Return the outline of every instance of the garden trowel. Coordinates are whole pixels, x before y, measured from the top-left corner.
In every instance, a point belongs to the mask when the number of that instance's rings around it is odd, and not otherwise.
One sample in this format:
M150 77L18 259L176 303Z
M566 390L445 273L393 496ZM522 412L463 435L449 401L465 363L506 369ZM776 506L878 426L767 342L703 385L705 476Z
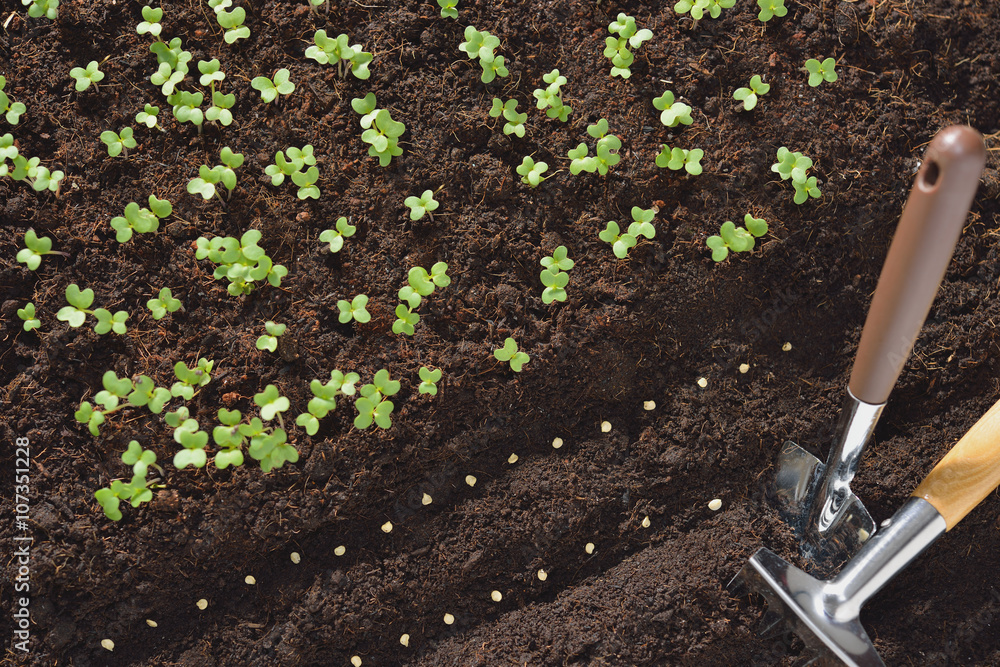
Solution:
M758 550L728 586L738 596L746 585L766 598L769 614L778 614L772 627L784 620L817 655L817 661L834 659L851 667L885 667L859 620L859 612L865 602L945 532L953 527L1000 484L1000 404L999 400L939 462L892 518L885 522L881 531L865 544L834 578L823 582L793 566L765 547Z
M985 161L985 147L981 133L967 126L951 126L940 131L929 145L897 227L869 311L848 385L847 397L826 464L790 440L783 445L778 458L773 493L783 519L791 525L799 538L800 552L820 570L833 570L854 554L875 531L875 522L849 486L858 468L860 457L927 315L952 254L976 190Z

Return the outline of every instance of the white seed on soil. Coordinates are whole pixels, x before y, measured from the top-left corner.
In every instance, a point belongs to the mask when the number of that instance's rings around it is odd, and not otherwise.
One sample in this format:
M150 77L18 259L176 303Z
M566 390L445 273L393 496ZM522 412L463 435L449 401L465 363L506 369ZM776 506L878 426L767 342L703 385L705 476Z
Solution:
M698 387L704 388L707 387L708 383L707 379L703 377L702 377L697 380Z
M709 509L713 511L718 511L722 506L722 500L717 498L712 500L708 504Z
M408 647L409 645L410 638L409 634L403 634L400 638L400 644L405 647Z
M358 656L356 655L351 657L351 662L354 667L361 667L362 665L362 659Z
M115 646L114 642L109 639L103 639L101 642L101 646L105 649L109 651L113 651Z
M601 430L603 433L607 433L611 431L612 430L612 426L610 422L608 421L602 421L601 426Z
M592 543L587 543L585 546L585 551L588 555L593 553L595 549L595 545Z
M432 498L429 494L425 493L424 493L421 501L424 506L428 505L432 503Z
M154 621L150 619L146 619L146 623L149 627L154 628L158 627L158 624Z
M557 437L553 439L552 443L552 447L556 449L558 449L562 447L564 443L563 439L559 437Z
M860 542L864 542L868 540L871 534L866 530L862 528L858 532Z
M470 486L470 487L474 487L477 482L477 478L475 476L471 475L467 475L465 479L466 484Z
M199 599L196 604L197 608L201 610L205 610L208 606L209 603L208 603L207 599Z
M650 401L645 401L643 402L643 406L644 410L648 411L652 411L656 408L656 404L655 401L649 400Z
M508 459L508 463L510 464L514 464L518 461L519 457L516 453L512 453Z
M642 524L641 524L643 528L649 528L651 524L650 518L647 516L643 519Z
M256 583L256 579L251 575L247 575L245 578L245 583L248 585L255 585Z
M290 560L295 564L299 564L301 560L301 555L297 552L292 552L290 555Z
M334 550L334 554L337 556L343 556L346 552L346 547L342 545L337 547Z
M491 599L495 602L500 602L502 599L502 595L500 591L494 590L491 594Z
M744 363L739 366L739 373L744 374L748 372L750 368L749 364L745 363Z
M393 527L391 521L387 521L386 523L381 526L381 530L385 533L389 533L392 531Z
M537 576L540 581L544 581L546 580L548 575L546 571L542 569L540 569L537 574Z
M455 618L452 614L448 613L446 613L443 618L445 624L450 625L454 624Z
M789 342L787 342L783 344L782 349L782 350L786 352L791 350L793 345Z

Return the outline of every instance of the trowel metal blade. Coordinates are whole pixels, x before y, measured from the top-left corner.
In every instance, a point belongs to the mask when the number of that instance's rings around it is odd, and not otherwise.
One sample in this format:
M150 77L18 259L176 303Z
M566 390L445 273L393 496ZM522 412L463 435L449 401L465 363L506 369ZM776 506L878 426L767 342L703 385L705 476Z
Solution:
M816 457L795 443L787 440L778 455L777 468L772 492L782 519L792 527L799 540L800 553L814 564L816 570L830 572L834 571L859 550L861 546L876 530L876 524L858 497L852 492L845 498L842 518L829 534L822 535L810 523L812 508L826 465Z

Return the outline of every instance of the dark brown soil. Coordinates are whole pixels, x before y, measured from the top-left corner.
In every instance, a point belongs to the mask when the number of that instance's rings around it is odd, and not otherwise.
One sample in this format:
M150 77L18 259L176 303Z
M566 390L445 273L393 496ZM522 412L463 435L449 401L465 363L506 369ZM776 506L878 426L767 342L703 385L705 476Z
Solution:
M789 437L824 455L880 268L923 148L943 125L971 123L997 147L1000 5L990 0L788 2L789 14L763 25L748 0L694 26L665 2L459 0L459 21L441 18L433 1L334 0L329 15L310 15L304 2L235 1L247 9L252 38L226 46L205 2L164 2L164 37L179 36L196 61L220 58L237 121L229 128L179 126L149 76L155 67L136 1L64 1L57 22L27 18L20 1L3 2L0 65L10 96L29 108L13 132L21 152L67 173L60 197L0 178L1 348L3 488L13 488L15 437L31 440L31 644L25 655L4 630L5 665L341 666L359 655L367 665L789 665L803 653L799 641L754 632L761 606L729 596L723 586L761 544L793 560L797 548L763 494L780 444ZM1000 396L998 154L991 151L983 183L937 299L852 487L878 521L890 516L938 458ZM168 462L177 448L162 420L139 408L121 410L94 439L72 416L109 369L170 385L176 360L214 359L214 378L189 405L206 431L223 405L256 415L252 396L271 383L292 400L289 422L306 406L309 382L337 368L369 378L381 367L403 381L391 430L356 431L348 400L312 435L288 428L301 460L267 475L252 460L237 470L167 471L154 500L115 523L105 518L92 493L129 472L119 455L133 438ZM1000 665L999 497L995 494L869 603L861 619L889 665ZM261 247L290 270L285 282L236 299L193 252L197 236L238 235L250 228L262 231ZM406 126L402 156L385 169L368 156L350 100L370 92ZM413 338L391 334L394 308L408 268L444 260L454 281L426 300ZM346 34L375 54L370 81L345 78L303 56L317 28ZM131 313L127 335L100 335L55 320L69 282L95 290L97 304ZM277 150L308 143L319 155L321 199L300 202L290 184L274 189L263 172ZM623 141L622 160L607 176L569 174L566 154L601 116ZM623 10L656 35L638 50L630 80L612 79L602 52L608 25ZM189 195L185 184L227 144L247 157L228 205ZM108 220L152 192L173 202L174 214L159 232L118 245ZM749 211L768 220L771 231L753 252L713 263L704 239ZM769 168L782 144L813 158L824 196L799 207ZM656 234L620 262L597 236L608 220L627 220L632 206L657 207ZM511 76L485 86L458 46L467 24L499 36ZM145 103L159 104L166 133L136 127L139 146L125 158L109 158L98 135L129 125ZM561 244L575 261L566 304L543 305L538 261ZM531 92L557 67L573 114L565 125L534 109ZM705 149L705 174L691 178L653 165L662 142ZM487 111L494 95L517 99L530 118L525 139L505 137ZM262 104L248 80L286 66L298 88L280 108ZM661 126L650 101L667 88L694 107L695 124L674 132ZM55 240L55 250L35 273L12 261L29 226ZM757 73L773 86L753 113L737 112L731 93ZM801 65L819 55L838 57L840 80L810 89ZM371 297L371 323L339 324L335 301L363 292ZM340 216L349 216L359 232L334 256L316 238ZM108 57L99 90L74 93L69 69ZM410 223L404 197L441 187L435 218ZM143 305L166 285L187 309L155 322ZM267 318L288 324L280 356L254 349ZM532 190L513 171L529 154L550 164L549 180ZM510 335L532 358L519 375L491 355ZM440 393L432 398L416 393L417 371L424 364L444 370ZM4 553L3 627L10 624L17 563ZM25 334L14 310L33 300L43 326ZM17 534L4 493L4 545Z

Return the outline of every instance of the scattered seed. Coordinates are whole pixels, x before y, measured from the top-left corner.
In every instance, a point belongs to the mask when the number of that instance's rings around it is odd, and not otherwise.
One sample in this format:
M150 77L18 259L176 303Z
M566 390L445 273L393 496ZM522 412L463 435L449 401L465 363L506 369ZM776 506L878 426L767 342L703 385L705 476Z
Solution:
M562 447L564 443L563 439L559 437L557 437L553 439L552 443L552 447L556 449L558 449Z
M542 569L540 569L537 574L537 576L540 581L544 581L546 580L548 575L546 571Z
M649 400L650 401L645 401L643 402L643 406L644 410L648 411L652 411L656 408L656 404L655 401Z
M392 531L393 527L391 521L387 521L386 523L381 526L381 530L385 533L389 533Z
M408 647L409 645L410 638L409 634L403 634L400 638L400 644L404 646L404 647Z
M588 555L593 553L595 549L595 545L592 543L587 543L585 546L585 551Z
M290 560L295 564L299 564L301 560L301 555L297 552L292 552L290 555Z
M793 345L789 342L787 342L783 344L782 349L782 350L786 352L791 350Z
M452 614L448 613L446 613L443 618L445 624L450 625L454 624L455 618Z
M739 373L744 374L748 372L750 368L749 364L745 363L744 363L739 366Z
M477 482L477 478L475 476L471 475L467 475L465 479L466 484L470 486L470 487L474 487Z
M342 545L337 547L334 550L334 554L339 557L339 556L343 556L346 552L346 547Z
M102 647L109 651L113 651L115 646L114 642L109 639L104 639L100 642Z
M610 422L606 421L602 421L601 426L601 430L603 433L607 433L611 431L612 430L612 426Z
M255 585L256 583L256 579L251 575L247 575L245 578L245 583L248 585Z
M362 663L362 659L360 658L361 657L356 655L351 658L351 662L354 667L361 667Z
M154 628L158 627L158 624L154 621L150 619L146 619L146 623L149 627Z
M518 457L519 458L517 454L512 453L508 459L508 463L510 464L514 464L518 461Z
M643 528L649 528L651 524L650 518L647 516L643 519L642 524L641 524Z
M698 387L704 388L707 387L708 383L707 379L703 377L702 377L697 380Z
M208 599L199 599L196 604L197 608L201 610L205 610L208 606L209 604L207 600Z
M500 591L494 590L491 594L491 599L495 602L500 602L502 599L502 595Z
M709 509L713 511L718 511L722 506L722 500L717 498L712 500L708 504Z
M868 540L871 534L866 530L862 528L858 532L859 538L862 543Z
M422 497L422 504L426 506L432 503L432 498L429 494L425 493L424 493Z

